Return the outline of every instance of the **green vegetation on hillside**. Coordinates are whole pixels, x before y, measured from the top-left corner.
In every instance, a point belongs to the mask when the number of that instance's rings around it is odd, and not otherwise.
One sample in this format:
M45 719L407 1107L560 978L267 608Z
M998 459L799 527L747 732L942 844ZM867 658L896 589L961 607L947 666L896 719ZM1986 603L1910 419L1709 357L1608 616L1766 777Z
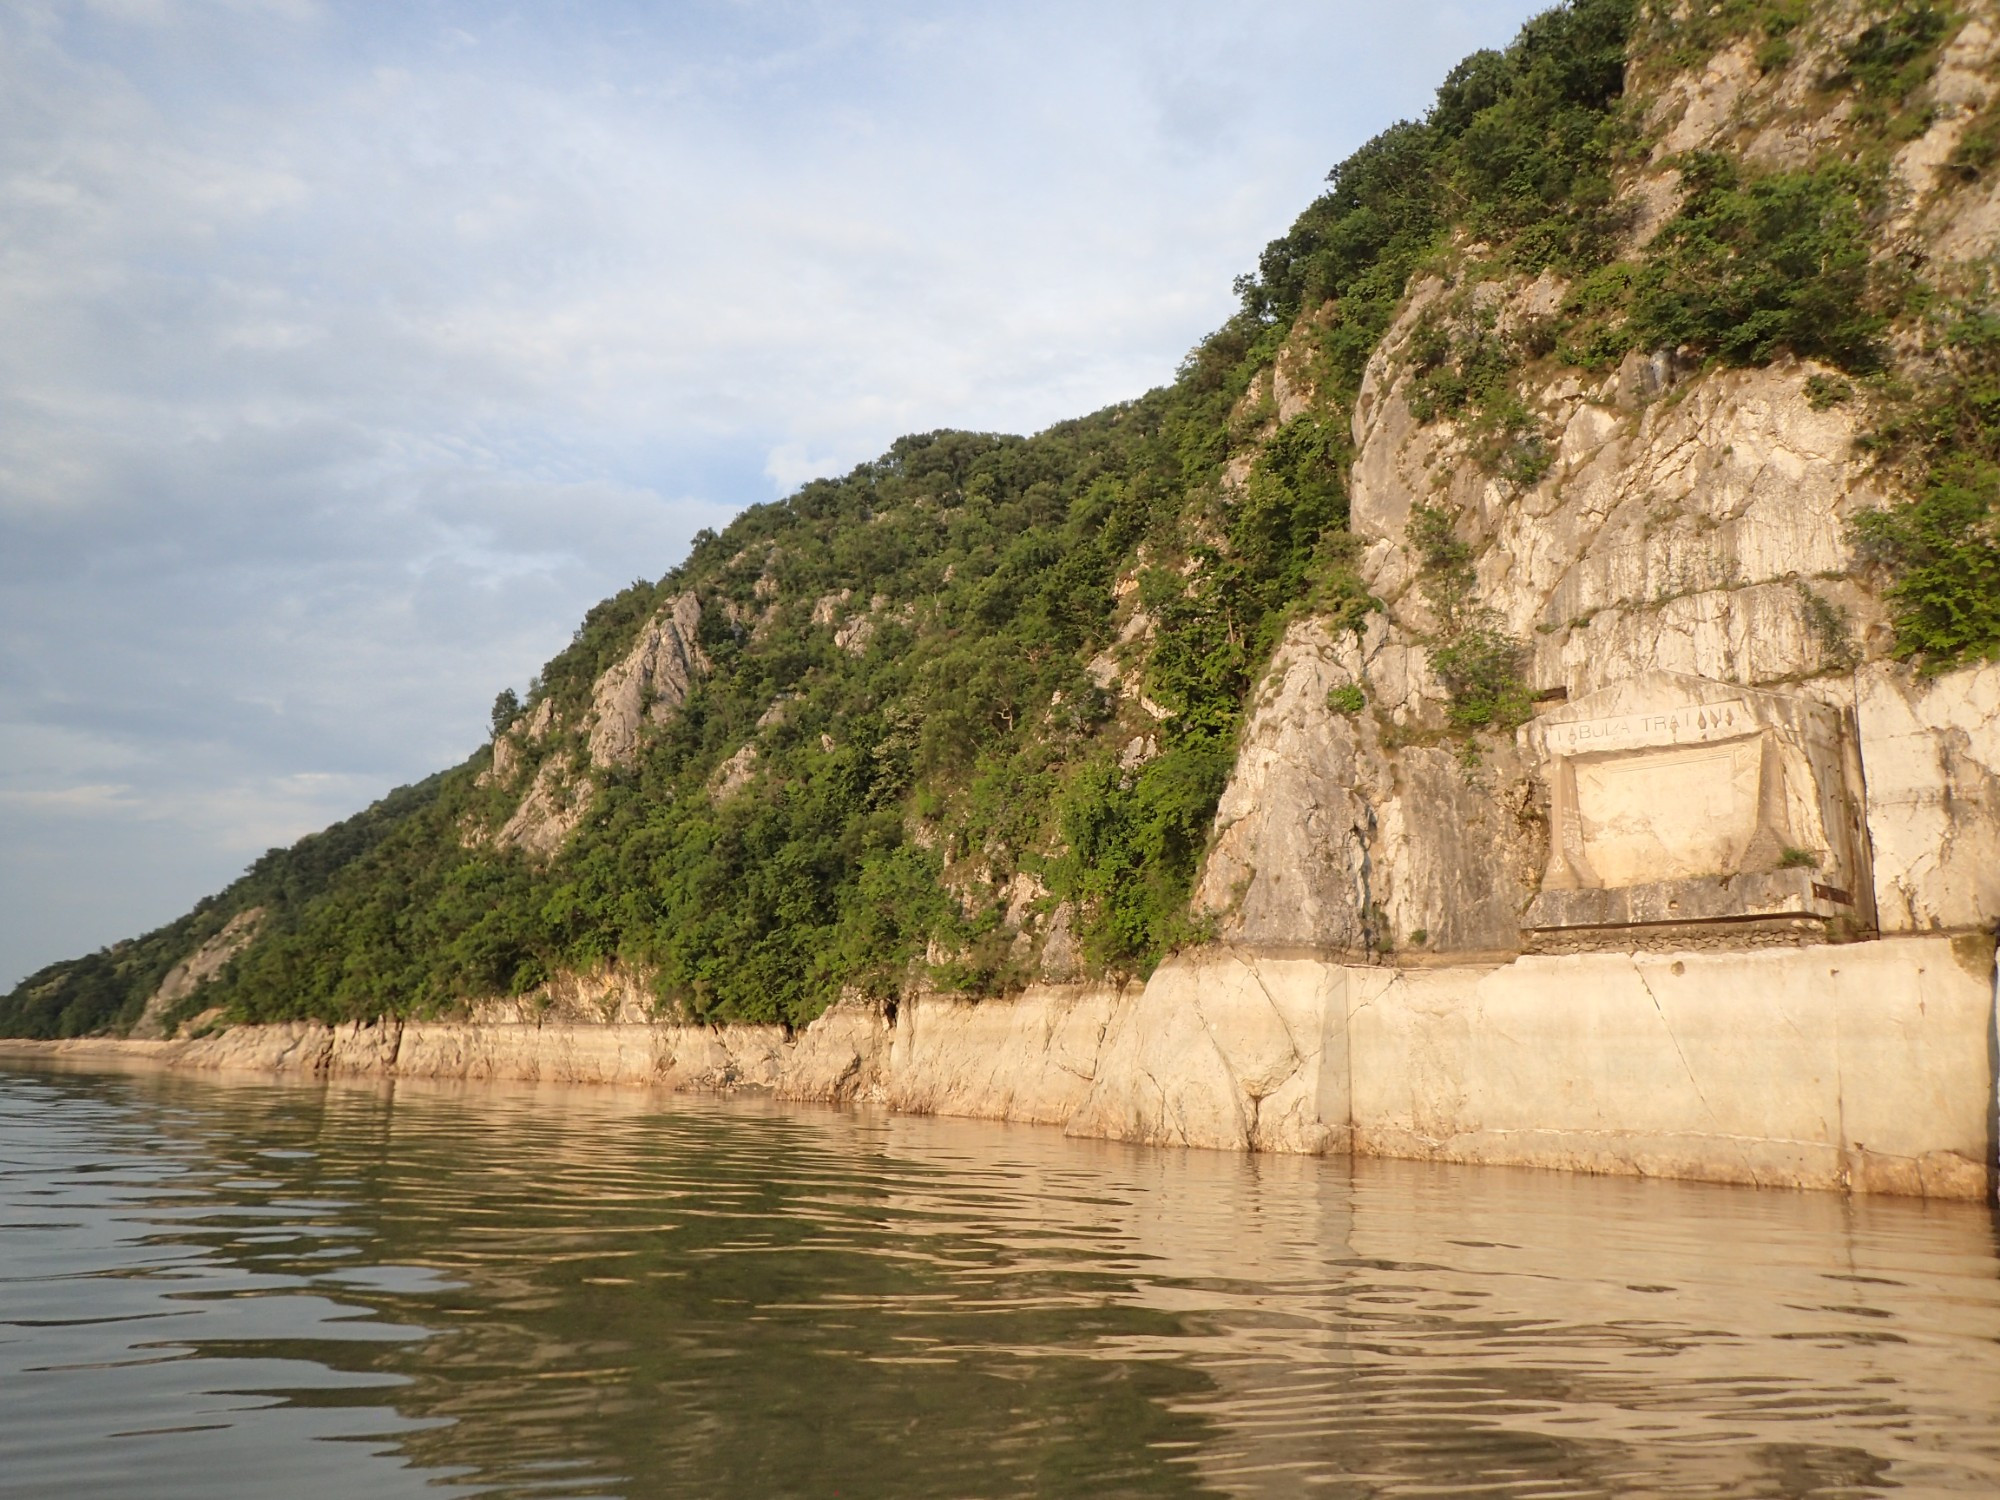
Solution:
M1332 389L1350 400L1369 356L1397 310L1410 274L1434 255L1454 230L1502 249L1509 266L1531 273L1547 266L1587 269L1607 254L1622 221L1612 201L1612 167L1629 125L1618 109L1636 0L1578 0L1532 20L1506 52L1477 52L1450 72L1425 120L1398 124L1368 143L1329 174L1332 185L1260 259L1258 274L1238 282L1248 314L1266 324L1288 326L1301 312L1329 304L1321 339Z
M1888 413L1871 441L1888 466L1904 471L1914 498L1898 505L1862 513L1854 522L1854 539L1864 559L1887 568L1897 652L1933 674L1967 660L2000 658L2000 314L1994 313L1990 287L1981 286L1976 296L1944 306L1930 322L1933 346L1928 378L1916 383L1888 382L1883 393Z
M1804 8L1739 0L1684 13L1634 0L1572 0L1452 70L1426 117L1389 128L1333 170L1327 190L1236 284L1242 306L1159 391L1028 438L945 431L900 439L881 459L745 512L658 582L641 581L597 606L521 698L501 693L492 718L519 762L499 778L489 752L259 865L234 886L160 933L36 975L0 1003L0 1030L52 1036L128 1024L168 967L240 909L267 906L264 934L186 1008L223 1004L240 1019L434 1013L616 960L652 977L661 1004L695 1017L804 1023L844 992L890 998L913 977L973 995L1004 991L1032 974L1037 951L1013 919L1061 913L1079 965L1095 973L1140 974L1202 931L1187 902L1255 682L1287 623L1305 610L1357 629L1371 609L1346 526L1353 409L1366 364L1418 274L1439 273L1450 286L1411 334L1414 415L1466 424L1486 468L1519 489L1547 474L1552 454L1525 395L1527 371L1563 364L1603 371L1635 349L1752 365L1789 355L1821 359L1881 396L1888 327L1916 301L1913 280L1870 252L1884 202L1880 153L1768 172L1715 153L1681 159L1685 197L1649 247L1633 251L1613 185L1653 129L1622 98L1634 27L1659 58L1752 35L1768 70L1791 66ZM1993 492L2000 481L2000 334L1972 313L1952 325L1944 381L1901 401L1880 445L1915 481L1916 500L1859 523L1866 553L1891 571L1902 650L1934 666L1995 649L2000 637ZM1419 504L1407 538L1439 630L1428 646L1459 736L1509 728L1528 713L1519 646L1475 597L1474 553L1449 509ZM586 769L585 717L595 683L669 601L693 592L709 671L628 769ZM1850 98L1871 142L1901 130L1951 24L1925 5L1894 4L1846 47L1820 92ZM545 766L590 800L559 854L538 860L495 839ZM1558 311L1531 326L1503 326L1471 296L1469 269L1497 281L1553 273L1568 286ZM1280 421L1273 367L1312 397ZM1820 376L1812 400L1854 400L1855 384ZM1352 684L1328 697L1340 714L1363 712L1367 694Z
M1841 162L1809 170L1751 174L1721 154L1704 153L1687 160L1682 174L1688 197L1680 213L1664 228L1632 280L1629 340L1632 348L1692 348L1733 365L1764 364L1781 353L1819 359L1851 371L1873 367L1893 290L1872 263L1865 207L1878 188Z
M285 848L269 850L237 881L171 924L78 959L55 963L27 977L0 1002L0 1034L42 1038L64 1038L129 1027L170 969L223 927L231 916L253 907L264 907L267 921L293 919L344 878L386 838L418 819L453 778L447 773L397 790L358 814ZM209 992L202 991L196 1004L210 1005Z
M1313 607L1353 625L1368 611L1345 533L1349 408L1365 360L1416 266L1459 228L1482 236L1527 266L1588 261L1612 230L1610 167L1632 0L1578 0L1531 22L1511 49L1474 55L1452 73L1424 121L1394 127L1331 173L1331 188L1240 285L1244 309L1191 355L1170 387L1026 440L947 432L900 440L882 460L745 513L657 584L638 584L598 608L521 701L496 701L496 730L551 703L561 729L537 754L576 757L591 684L668 597L695 590L711 672L630 773L601 773L589 816L546 866L489 841L525 787L476 784L485 755L460 770L309 900L279 907L265 935L200 997L247 1018L441 1011L468 997L528 990L556 971L619 959L654 975L662 1000L696 1016L804 1022L845 990L889 995L922 960L932 982L978 994L1020 981L1031 958L1001 917L1006 902L1069 903L1080 960L1097 971L1143 973L1195 930L1186 903L1252 684L1291 613ZM1282 426L1255 390L1302 315L1319 316L1307 355L1318 400ZM132 971L126 990L81 1007L99 1025L130 1016L152 976ZM873 635L847 651L811 615L825 601L844 622L865 614ZM741 790L717 796L716 769L753 744L756 756ZM1254 455L1240 490L1222 483L1226 464ZM1100 687L1106 672L1137 676L1136 694ZM1143 626L1122 646L1113 637L1132 617L1132 583Z

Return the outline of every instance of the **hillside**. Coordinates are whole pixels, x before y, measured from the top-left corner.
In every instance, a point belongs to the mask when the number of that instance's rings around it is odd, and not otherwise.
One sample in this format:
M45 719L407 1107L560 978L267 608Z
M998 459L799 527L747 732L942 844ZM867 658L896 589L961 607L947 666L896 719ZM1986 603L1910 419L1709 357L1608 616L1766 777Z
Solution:
M880 459L701 535L680 567L600 603L525 696L496 701L493 742L468 762L280 852L167 928L31 976L0 1003L0 1033L53 1036L220 1020L452 1015L479 1001L575 991L694 1019L807 1022L842 995L1007 994L1032 981L1149 973L1167 952L1210 938L1383 955L1508 951L1549 852L1546 806L1515 739L1539 707L1660 667L1753 685L1783 683L1849 712L1860 693L1898 694L1912 715L1974 713L1965 669L2000 652L2000 324L1990 276L2000 217L2000 39L1990 5L1574 0L1452 71L1424 119L1392 126L1332 171L1327 190L1238 284L1242 308L1158 391L1027 438L944 431L901 439ZM2000 904L1980 881L1911 862L1906 926L1968 926ZM1968 872L1984 869L2000 774L1965 756L1946 768L1965 823L1948 841Z

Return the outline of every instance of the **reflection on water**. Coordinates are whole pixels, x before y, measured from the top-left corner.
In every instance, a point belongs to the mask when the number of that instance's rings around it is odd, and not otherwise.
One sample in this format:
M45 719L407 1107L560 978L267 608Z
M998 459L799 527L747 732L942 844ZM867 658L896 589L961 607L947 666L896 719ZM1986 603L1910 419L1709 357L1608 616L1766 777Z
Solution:
M1984 1209L1507 1171L1153 1151L1067 1140L1050 1130L604 1090L220 1084L170 1075L100 1076L0 1067L0 1492L26 1495L826 1495L1837 1496L2000 1492L2000 1285L1993 1217Z

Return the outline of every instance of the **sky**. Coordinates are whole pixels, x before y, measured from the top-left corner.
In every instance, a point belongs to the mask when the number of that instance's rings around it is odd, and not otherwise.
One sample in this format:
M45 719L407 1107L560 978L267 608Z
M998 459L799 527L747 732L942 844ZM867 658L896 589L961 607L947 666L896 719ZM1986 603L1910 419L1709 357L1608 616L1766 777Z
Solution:
M966 0L475 3L471 0L7 0L0 8L0 990L39 967L168 922L257 857L474 751L498 689L524 686L598 598L673 567L696 530L880 453L899 434L948 426L1027 432L1156 387L1233 306L1231 282L1319 191L1329 166L1393 120L1422 112L1447 68L1476 47L1502 45L1538 5L1507 0Z

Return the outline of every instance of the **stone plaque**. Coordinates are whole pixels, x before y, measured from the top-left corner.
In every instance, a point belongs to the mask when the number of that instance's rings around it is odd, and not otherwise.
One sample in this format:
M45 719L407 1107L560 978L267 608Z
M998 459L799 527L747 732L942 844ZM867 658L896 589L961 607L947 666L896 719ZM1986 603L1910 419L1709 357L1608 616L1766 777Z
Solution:
M1736 864L1756 834L1762 749L1753 737L1739 736L1734 744L1592 757L1575 767L1575 796L1583 847L1591 869L1604 885L1615 886L1720 872Z
M1741 921L1873 919L1856 904L1832 899L1869 888L1850 771L1852 740L1839 709L1802 697L1654 671L1551 710L1522 730L1526 746L1539 755L1549 791L1550 855L1541 890L1523 921L1529 930Z

